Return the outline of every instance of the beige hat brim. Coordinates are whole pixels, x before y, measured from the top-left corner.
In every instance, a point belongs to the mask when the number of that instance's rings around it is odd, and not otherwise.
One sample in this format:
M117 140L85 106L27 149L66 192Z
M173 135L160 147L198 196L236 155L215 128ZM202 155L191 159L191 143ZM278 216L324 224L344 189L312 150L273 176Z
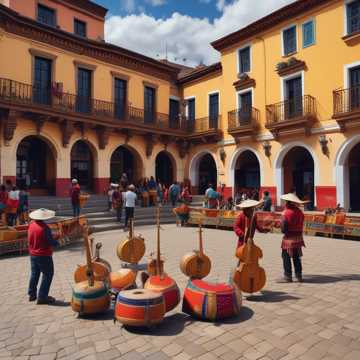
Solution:
M241 209L255 208L259 207L263 205L263 201L249 200L245 200L238 205L236 205L236 208Z
M44 221L49 220L55 217L55 211L50 210L46 209L39 209L30 213L29 216L32 220L37 220Z
M292 193L288 193L290 194L285 194L281 196L281 200L282 200L295 203L298 204L306 204L310 202L311 201L304 201L298 198L298 196Z

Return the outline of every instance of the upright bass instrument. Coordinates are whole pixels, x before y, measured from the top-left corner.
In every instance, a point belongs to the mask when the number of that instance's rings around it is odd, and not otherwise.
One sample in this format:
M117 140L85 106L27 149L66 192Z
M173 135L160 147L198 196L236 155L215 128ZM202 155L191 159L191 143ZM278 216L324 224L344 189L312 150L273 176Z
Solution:
M147 265L147 269L148 273L150 276L157 275L162 275L164 271L164 261L161 257L160 246L160 211L158 207L157 212L157 251L156 256L151 255L150 259Z
M120 260L133 264L138 263L145 254L145 244L144 239L140 235L134 236L134 224L133 219L130 219L130 228L128 238L121 242L117 247L117 255Z
M239 260L240 264L233 275L233 281L240 290L251 294L260 291L265 286L266 280L266 275L264 269L259 265L259 261L263 256L262 250L254 244L253 238L254 216L255 218L254 211L251 216L250 223L247 229L245 237L245 243L237 249L236 256Z
M203 246L203 242L202 233L203 235L201 220L199 223L199 250L195 250L191 253L184 255L180 263L180 268L183 273L187 276L193 279L201 279L205 277L210 273L211 267L211 262L208 256L204 254Z

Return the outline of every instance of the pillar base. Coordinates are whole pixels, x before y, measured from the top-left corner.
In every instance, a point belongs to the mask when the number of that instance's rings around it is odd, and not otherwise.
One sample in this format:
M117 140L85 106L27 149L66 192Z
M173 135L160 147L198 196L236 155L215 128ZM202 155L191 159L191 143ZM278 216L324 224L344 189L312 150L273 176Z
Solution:
M56 178L55 188L56 186L55 192L57 197L68 197L71 195L69 194L71 187L71 180L68 178Z
M106 194L107 191L109 186L110 180L109 178L95 178L94 181L94 192L97 194Z

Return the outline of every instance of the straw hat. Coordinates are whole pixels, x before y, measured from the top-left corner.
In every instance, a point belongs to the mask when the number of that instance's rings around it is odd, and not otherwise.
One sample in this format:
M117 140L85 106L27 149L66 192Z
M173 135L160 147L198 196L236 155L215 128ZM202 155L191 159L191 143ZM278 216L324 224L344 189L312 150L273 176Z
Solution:
M113 187L119 187L119 184L113 183L111 183L110 186Z
M38 220L45 221L51 219L55 217L55 211L50 210L42 208L31 212L29 215L30 218L34 220Z
M128 186L128 189L131 190L135 190L135 186L132 184Z
M259 207L259 206L263 205L263 203L262 201L258 201L250 199L248 200L246 200L242 201L239 205L235 206L240 209L255 208Z
M282 200L298 204L305 204L310 202L308 201L304 201L300 200L296 194L292 193L288 193L281 196L281 200Z
M78 182L78 180L76 179L72 179L72 183L75 184L79 183Z

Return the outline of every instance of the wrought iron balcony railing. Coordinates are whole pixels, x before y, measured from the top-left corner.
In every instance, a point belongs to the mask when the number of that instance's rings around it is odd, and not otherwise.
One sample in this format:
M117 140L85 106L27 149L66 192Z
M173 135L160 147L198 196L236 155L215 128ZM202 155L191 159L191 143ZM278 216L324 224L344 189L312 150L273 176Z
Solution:
M67 114L81 114L85 116L97 119L111 121L120 121L124 123L137 124L143 126L161 129L172 129L184 131L185 127L180 121L169 121L169 117L167 114L155 112L148 112L143 109L139 109L132 106L125 106L121 104L95 99L58 91L52 88L42 88L8 79L0 78L0 100L13 104L29 106L41 109L51 110Z
M266 106L267 120L267 126L275 125L276 124L285 122L289 122L303 118L311 117L314 118L316 117L316 99L310 95L306 95L302 97L298 97L288 100L274 104L268 105Z
M258 124L259 120L259 115L260 113L258 109L248 106L250 107L246 107L228 112L228 132L232 132L246 128L254 127Z
M335 90L333 93L334 116L346 114L358 111L360 111L360 86L358 86L345 89Z
M211 131L215 131L219 129L219 124L221 119L221 115L218 115L214 117L207 117L199 118L192 120L185 118L185 123L186 131L189 133L193 134L206 132Z

